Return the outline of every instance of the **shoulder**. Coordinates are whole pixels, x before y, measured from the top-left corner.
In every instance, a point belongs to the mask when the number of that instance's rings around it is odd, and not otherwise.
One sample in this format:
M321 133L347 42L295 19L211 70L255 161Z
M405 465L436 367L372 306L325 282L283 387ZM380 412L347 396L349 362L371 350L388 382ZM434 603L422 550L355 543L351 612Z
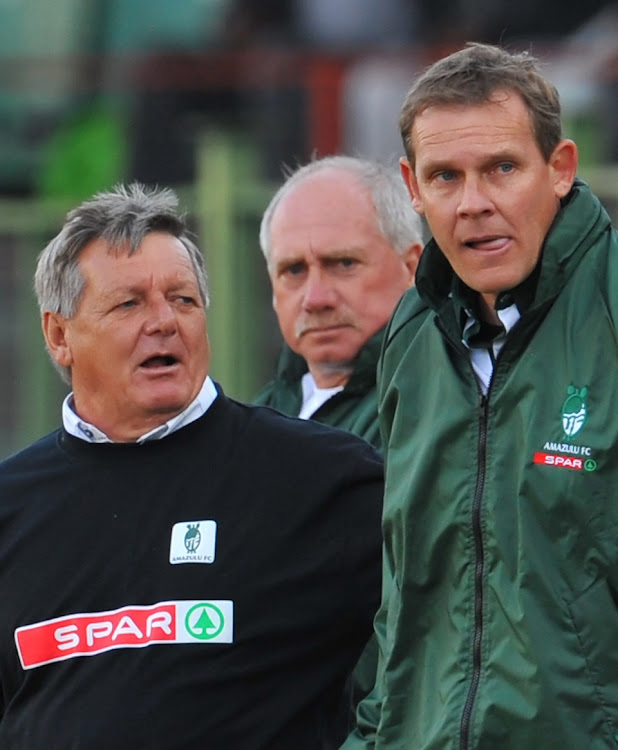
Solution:
M306 361L285 345L280 352L275 375L259 392L252 400L254 404L271 406L287 414L297 414L300 407L302 377L307 370Z
M252 403L256 405L269 405L273 396L275 385L275 381L273 380L266 384L258 393L253 399Z
M601 297L605 312L612 325L614 336L618 338L618 231L612 228L608 233L606 242L597 244L602 245L602 259L597 268L598 285L601 291ZM582 293L588 293L588 287L584 287Z
M10 456L0 462L0 478L13 474L18 474L29 468L32 469L50 462L57 460L59 450L58 441L61 430L55 430L55 431L41 438L35 442Z
M286 415L268 406L250 405L228 399L231 407L245 424L246 438L255 444L256 450L263 450L263 446L275 444L279 447L279 455L291 453L296 456L301 456L306 460L315 457L332 456L332 451L348 452L352 455L357 455L362 459L372 460L378 454L365 440L345 430L312 420L303 420Z
M387 346L398 336L402 329L411 327L422 324L425 320L430 312L429 306L421 298L416 288L412 287L403 295L396 308L387 327L385 335L385 346Z
M611 225L611 221L602 207L597 206L596 222L589 221L582 239L578 234L576 249L582 257L576 257L576 264L569 280L573 282L564 287L567 293L574 296L578 305L586 306L587 302L600 301L615 330L618 325L618 230ZM557 263L564 262L559 255Z
M302 420L287 416L269 407L246 405L231 400L230 406L236 413L242 427L236 431L236 457L256 478L260 477L267 485L288 486L298 499L305 498L309 504L332 495L350 495L349 488L362 486L361 492L373 496L381 495L383 478L383 460L377 450L362 438L345 430L311 420ZM346 502L342 496L340 502Z
M57 430L0 462L0 504L10 499L21 502L27 493L27 488L31 488L45 481L45 478L57 472L62 462L63 454L59 447L59 436L61 431Z
M379 532L383 490L383 460L375 448L363 439L347 431L310 420L302 420L284 415L270 408L230 401L231 409L236 412L240 428L236 432L233 464L241 467L244 474L250 477L253 489L268 506L276 506L280 514L322 519L323 527L347 529L352 516L359 533L372 535L376 528Z
M404 294L393 314L386 329L385 338L378 370L379 374L383 371L384 363L390 360L398 361L404 352L418 333L428 320L432 320L435 314L429 306L420 296L417 289L413 287Z

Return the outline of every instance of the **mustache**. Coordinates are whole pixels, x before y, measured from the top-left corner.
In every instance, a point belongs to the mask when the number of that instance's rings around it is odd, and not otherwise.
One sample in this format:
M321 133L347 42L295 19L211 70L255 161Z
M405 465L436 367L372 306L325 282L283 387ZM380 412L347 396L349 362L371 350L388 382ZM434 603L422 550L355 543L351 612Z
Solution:
M297 338L312 330L332 327L345 326L349 326L353 325L352 321L346 316L338 315L332 313L320 314L322 313L314 314L304 315L296 322L294 331Z

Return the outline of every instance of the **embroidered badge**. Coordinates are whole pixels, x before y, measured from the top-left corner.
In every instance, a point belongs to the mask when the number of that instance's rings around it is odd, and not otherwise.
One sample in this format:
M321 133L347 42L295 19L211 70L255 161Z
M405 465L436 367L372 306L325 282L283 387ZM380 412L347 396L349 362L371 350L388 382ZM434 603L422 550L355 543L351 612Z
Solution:
M578 444L568 441L563 442L559 441L549 440L544 443L542 451L534 452L533 463L553 467L578 471L593 472L597 469L597 462L592 455L593 451L589 446ZM586 399L589 389L585 386L580 388L570 385L567 389L567 395L562 408L562 428L565 436L570 439L581 430L587 420L587 408Z
M197 551L201 543L201 533L199 530L200 523L199 522L192 524L187 524L188 529L184 537L184 544L188 553L193 553Z
M212 520L179 521L172 527L169 562L172 564L193 563L211 564L215 561L216 522Z
M562 408L562 423L564 432L567 437L572 437L580 431L586 420L587 415L586 398L588 390L586 386L579 389L572 385L567 388L567 397Z

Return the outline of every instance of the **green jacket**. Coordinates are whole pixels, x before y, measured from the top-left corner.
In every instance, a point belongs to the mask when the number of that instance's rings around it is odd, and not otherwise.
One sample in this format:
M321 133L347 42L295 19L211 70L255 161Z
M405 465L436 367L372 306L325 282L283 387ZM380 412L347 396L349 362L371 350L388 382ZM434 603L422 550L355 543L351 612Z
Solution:
M381 654L377 687L359 707L357 730L342 747L386 750L599 750L618 747L618 237L598 200L578 181L547 236L531 300L501 350L487 397L482 395L461 338L462 325L451 296L452 272L435 243L424 251L417 275L417 289L405 294L387 329L378 377L381 423L387 463L384 519L385 554L383 603L375 620Z
M381 329L363 347L358 356L353 373L343 390L333 396L316 411L312 419L324 424L337 427L353 433L363 438L379 450L381 446L377 409L376 368L385 329ZM301 380L308 368L305 360L284 345L278 362L275 379L268 384L257 396L254 403L270 406L290 416L298 416L302 403L302 393Z

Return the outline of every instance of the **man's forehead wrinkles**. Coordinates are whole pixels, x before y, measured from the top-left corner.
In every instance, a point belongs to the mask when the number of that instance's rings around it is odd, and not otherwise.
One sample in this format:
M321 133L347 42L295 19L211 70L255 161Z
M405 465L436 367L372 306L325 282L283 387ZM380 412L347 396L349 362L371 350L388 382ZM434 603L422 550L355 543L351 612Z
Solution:
M161 288L167 293L172 293L179 290L188 289L194 289L198 288L198 282L192 269L183 267L177 268L169 268L167 273L162 275L151 273L145 276L139 275L134 277L130 270L119 282L117 276L109 277L95 273L85 274L86 280L86 288L95 292L102 300L113 299L127 295L143 295L156 288Z
M446 142L468 140L481 140L488 143L505 139L519 133L519 129L513 125L508 123L502 124L492 124L489 128L475 124L458 126L451 128L445 128L441 130L427 129L425 131L420 123L416 133L416 140L418 145L440 145Z

